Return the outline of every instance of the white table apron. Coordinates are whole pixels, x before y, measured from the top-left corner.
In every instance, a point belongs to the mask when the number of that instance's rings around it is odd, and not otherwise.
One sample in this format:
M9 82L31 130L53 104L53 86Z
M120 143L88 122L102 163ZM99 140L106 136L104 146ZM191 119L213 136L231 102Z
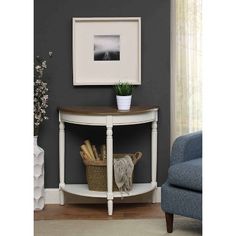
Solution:
M151 134L151 183L133 184L133 189L128 193L130 194L123 193L123 197L127 197L142 194L148 192L153 191L153 201L154 203L157 192L157 182L156 178L157 166L157 130L158 112L158 108L154 108L143 112L135 114L107 114L78 114L67 112L68 111L59 110L59 163L60 181L59 185L60 203L62 205L64 205L64 191L67 192L82 196L103 198L107 198L108 211L108 215L112 215L113 211L113 201L114 197L121 197L120 192L112 192L113 176L113 126L133 125L147 123L152 123ZM65 184L65 127L64 122L80 125L99 126L106 126L107 129L106 134L107 160L107 192L89 191L86 184Z

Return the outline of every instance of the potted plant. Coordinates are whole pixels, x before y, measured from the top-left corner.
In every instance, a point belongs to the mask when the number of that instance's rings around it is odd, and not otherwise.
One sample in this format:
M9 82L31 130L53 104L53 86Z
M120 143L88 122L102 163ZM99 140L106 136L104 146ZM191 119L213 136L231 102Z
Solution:
M127 82L120 82L114 86L115 91L116 95L118 110L125 111L131 110L130 109L131 101L132 97L133 85Z

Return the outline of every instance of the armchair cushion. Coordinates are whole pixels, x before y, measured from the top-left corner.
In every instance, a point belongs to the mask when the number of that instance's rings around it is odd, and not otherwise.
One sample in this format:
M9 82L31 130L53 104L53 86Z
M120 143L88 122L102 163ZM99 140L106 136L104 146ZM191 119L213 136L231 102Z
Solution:
M202 190L202 158L198 158L196 159L180 163L173 165L169 168L168 175L168 182L173 185L179 187L187 189L201 192Z
M186 189L182 188L179 188L169 184L167 180L162 186L161 191L161 206L164 212L180 215L186 217L190 217L201 220L202 218L202 193L201 193L197 191L190 191Z

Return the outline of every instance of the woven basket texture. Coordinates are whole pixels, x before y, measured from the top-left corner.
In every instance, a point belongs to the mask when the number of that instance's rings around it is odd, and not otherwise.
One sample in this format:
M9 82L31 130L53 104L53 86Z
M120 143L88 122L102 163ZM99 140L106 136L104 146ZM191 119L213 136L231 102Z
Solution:
M86 176L89 190L96 191L107 191L107 166L106 159L104 160L98 160L94 161L92 160L88 160L88 159L82 150L80 153L82 157L84 163L86 167ZM120 158L126 156L124 155L128 155L131 157L134 164L134 166L141 157L142 157L142 153L140 152L135 152L137 153L127 154L113 154L113 158ZM119 191L114 179L114 174L113 177L113 191Z

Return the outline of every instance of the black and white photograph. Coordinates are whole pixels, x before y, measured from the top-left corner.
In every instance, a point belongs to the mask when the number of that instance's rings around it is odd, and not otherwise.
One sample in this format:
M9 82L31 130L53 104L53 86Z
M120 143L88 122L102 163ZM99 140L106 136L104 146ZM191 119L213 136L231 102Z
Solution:
M94 38L94 61L119 61L120 59L120 35L95 35Z

